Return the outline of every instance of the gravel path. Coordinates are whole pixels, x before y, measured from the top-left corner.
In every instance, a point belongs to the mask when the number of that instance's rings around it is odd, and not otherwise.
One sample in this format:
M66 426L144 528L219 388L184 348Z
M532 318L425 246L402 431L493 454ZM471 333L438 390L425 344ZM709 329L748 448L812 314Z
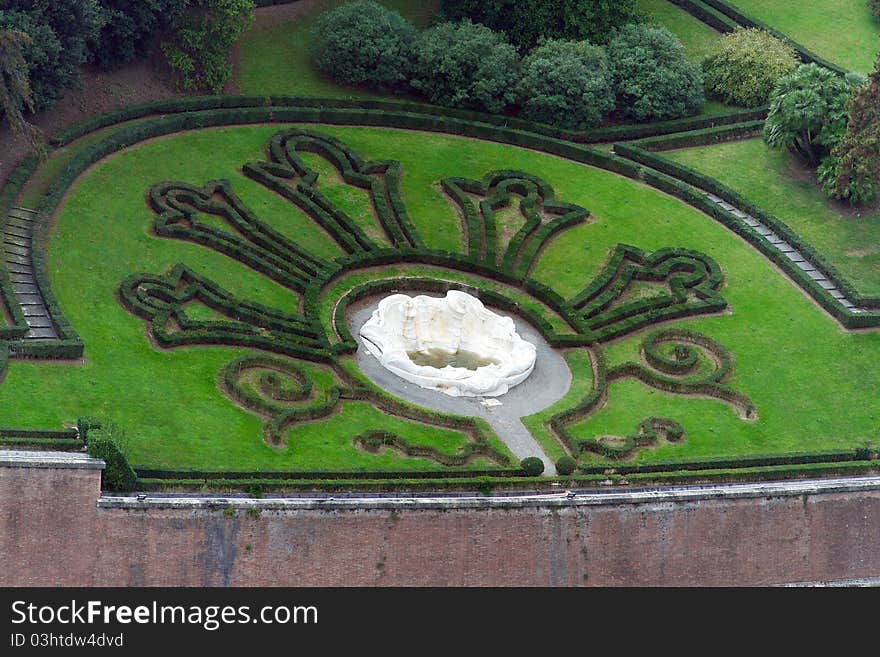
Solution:
M497 406L485 406L482 398L468 397L453 397L437 391L422 388L399 377L383 367L364 347L359 338L359 329L368 320L382 298L387 294L355 302L349 309L348 323L352 333L360 343L356 356L359 367L369 379L391 394L415 404L432 409L459 415L484 418L518 459L537 455L545 464L544 475L556 475L555 465L519 419L537 412L551 405L563 397L570 387L572 375L563 357L549 345L535 328L518 317L513 316L519 335L537 346L537 360L532 374L523 382L502 396L491 398L501 403ZM412 296L421 293L408 291Z

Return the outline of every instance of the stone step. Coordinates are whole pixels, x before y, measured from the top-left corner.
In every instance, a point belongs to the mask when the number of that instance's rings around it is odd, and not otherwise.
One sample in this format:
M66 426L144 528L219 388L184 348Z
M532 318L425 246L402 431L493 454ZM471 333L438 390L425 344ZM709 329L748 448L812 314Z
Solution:
M12 219L16 219L26 223L31 224L35 221L35 217L33 215L29 215L12 211L9 212L7 216Z
M4 244L4 248L5 252L9 255L14 255L18 256L27 257L30 255L30 249L27 247L17 246L8 244Z
M32 239L32 233L25 228L21 227L6 225L3 232L5 236L10 237L17 237L27 239Z
M31 242L30 238L7 234L3 240L4 244L26 248L30 246Z
M48 310L44 306L40 305L29 305L22 307L22 312L25 317L48 317Z
M28 275L33 276L33 271L31 265L16 264L12 264L7 267L10 274L24 274Z
M33 328L24 336L26 340L37 339L56 339L59 337L53 328L47 328L41 327L39 328Z
M12 273L10 277L12 283L20 283L35 284L35 279L31 273L26 274L22 274Z
M22 264L31 265L31 258L19 255L7 254L5 258L6 263L11 264Z
M39 295L39 290L37 286L33 284L13 283L13 290L18 294L35 294Z
M44 307L44 302L40 295L35 293L23 293L21 294L16 294L18 302L22 307L34 305Z
M32 209L20 206L11 206L10 211L22 212L27 214L36 215L37 211Z
M51 328L53 325L51 320L48 315L40 315L38 316L26 316L25 320L29 327L33 328Z

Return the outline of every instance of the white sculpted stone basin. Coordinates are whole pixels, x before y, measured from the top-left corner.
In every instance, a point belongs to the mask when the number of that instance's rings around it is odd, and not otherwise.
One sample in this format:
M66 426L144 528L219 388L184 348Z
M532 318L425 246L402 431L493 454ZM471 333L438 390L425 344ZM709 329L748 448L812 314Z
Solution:
M434 389L452 396L500 396L527 378L534 368L537 348L517 335L513 319L490 312L476 297L453 289L443 298L397 294L384 298L360 331L367 348L385 368L399 376L424 388Z

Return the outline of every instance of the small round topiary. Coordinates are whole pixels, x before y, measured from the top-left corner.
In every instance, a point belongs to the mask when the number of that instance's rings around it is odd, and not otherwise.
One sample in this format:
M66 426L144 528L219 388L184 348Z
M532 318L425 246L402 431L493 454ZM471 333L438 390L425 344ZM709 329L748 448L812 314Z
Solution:
M526 457L521 461L520 466L527 476L540 476L544 471L544 463L539 457Z
M310 52L316 67L338 82L361 85L383 90L393 90L405 85L409 76L413 44L417 34L416 28L398 13L369 0L357 0L341 6L322 15L311 32Z
M799 60L793 47L763 30L755 28L741 28L722 36L717 49L702 62L706 90L710 95L731 104L751 107L766 103L777 81L798 66Z
M577 462L572 456L564 455L557 460L556 465L556 470L559 475L567 476L572 474L577 469Z

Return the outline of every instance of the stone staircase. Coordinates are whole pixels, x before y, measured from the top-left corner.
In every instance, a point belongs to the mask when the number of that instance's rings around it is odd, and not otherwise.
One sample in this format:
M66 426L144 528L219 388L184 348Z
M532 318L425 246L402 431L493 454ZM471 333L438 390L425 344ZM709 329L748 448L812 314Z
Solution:
M34 276L32 257L33 224L36 219L36 211L25 208L15 207L10 210L3 227L3 244L4 258L14 292L29 328L23 340L55 339L59 338Z
M858 314L868 311L856 305L830 280L812 263L794 248L759 220L713 194L703 191L707 198L711 201L740 219L743 223L750 227L785 257L791 261L831 295L845 308L852 313Z

